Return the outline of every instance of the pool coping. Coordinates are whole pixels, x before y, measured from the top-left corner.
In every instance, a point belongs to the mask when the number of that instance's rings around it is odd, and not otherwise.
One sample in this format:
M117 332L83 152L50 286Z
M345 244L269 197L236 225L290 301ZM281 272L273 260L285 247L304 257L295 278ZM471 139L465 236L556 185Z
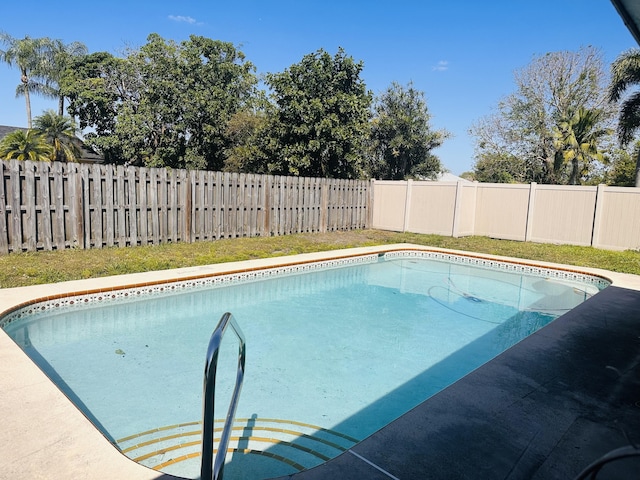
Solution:
M176 477L149 469L132 461L119 452L28 358L16 344L2 330L0 337L0 406L3 413L3 427L0 431L0 476L17 480L37 478L81 478L88 479L121 478L140 480ZM249 272L271 268L403 250L429 251L552 269L598 276L611 280L613 286L640 291L640 276L612 272L600 269L578 267L408 244L396 244L348 249L168 270L0 290L0 317L30 304L71 296L198 279L235 272Z

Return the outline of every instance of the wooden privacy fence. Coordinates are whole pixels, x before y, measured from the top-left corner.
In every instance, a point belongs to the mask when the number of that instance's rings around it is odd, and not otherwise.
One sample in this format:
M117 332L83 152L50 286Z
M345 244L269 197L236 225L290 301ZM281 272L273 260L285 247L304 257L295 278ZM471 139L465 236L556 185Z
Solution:
M371 183L367 181L290 177L152 168L52 162L0 161L0 253L73 248L95 248L209 240L225 238L282 235L368 228L370 224Z

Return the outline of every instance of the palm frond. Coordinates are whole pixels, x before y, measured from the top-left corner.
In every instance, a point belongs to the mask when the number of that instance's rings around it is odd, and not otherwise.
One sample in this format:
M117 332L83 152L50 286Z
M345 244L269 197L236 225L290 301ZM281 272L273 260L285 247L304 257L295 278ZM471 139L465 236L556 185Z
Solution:
M63 116L56 114L53 110L48 110L34 119L34 124L37 131L42 135L45 140L52 148L51 156L53 160L66 161L76 161L81 154L78 144L79 139L75 136L78 132L77 126L71 117Z
M620 55L611 65L611 80L608 94L610 101L614 102L618 101L630 85L640 85L640 49L632 49Z
M4 137L0 142L0 158L5 159L48 161L52 151L52 147L45 142L41 134L33 130L15 130Z
M620 110L617 131L620 144L624 146L628 144L633 140L633 136L640 126L640 92L636 92L629 97L622 105Z

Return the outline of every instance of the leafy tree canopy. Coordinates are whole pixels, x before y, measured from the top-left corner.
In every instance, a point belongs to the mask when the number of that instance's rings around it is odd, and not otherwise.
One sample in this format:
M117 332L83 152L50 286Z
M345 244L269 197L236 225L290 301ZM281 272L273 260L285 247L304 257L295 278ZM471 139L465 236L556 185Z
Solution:
M225 134L231 143L225 152L224 171L268 174L268 158L261 147L261 140L267 135L269 122L268 110L262 109L246 109L238 110L230 119L225 130Z
M269 160L265 170L274 174L343 178L357 178L363 175L365 158L365 143L370 115L371 96L360 76L363 66L363 62L356 62L340 48L333 57L322 49L303 57L300 63L292 65L282 73L267 74L266 83L271 88L274 110L262 141L264 150Z
M87 144L101 152L107 163L124 163L123 151L126 135L121 139L116 131L119 110L129 103L135 103L138 97L139 83L134 72L126 61L105 52L99 52L71 60L71 66L64 73L60 82L61 91L69 100L68 113L78 119L81 130L88 128L92 131L85 136Z
M602 183L617 186L634 187L636 179L636 161L640 153L640 140L633 143L635 144L622 148L614 149L611 154L610 167L605 173Z
M583 180L581 173L589 171L593 163L599 160L607 138L604 133L610 128L613 110L606 100L606 77L600 51L591 47L585 47L576 52L563 51L550 53L536 58L526 67L515 74L516 91L500 102L496 113L480 120L472 127L471 132L476 139L476 161L490 158L502 161L506 158L517 159L524 167L524 181L534 181L544 183L578 183ZM574 127L582 129L581 135L590 146L588 154L576 146L570 138L572 121ZM575 123L579 111L590 112L590 122Z
M473 179L479 182L494 183L521 183L525 181L526 173L526 165L522 161L515 157L506 154L502 155L496 154L486 154L477 158L474 167Z
M375 101L371 133L371 176L382 179L401 180L409 177L418 178L432 178L441 172L442 168L438 158L431 151L440 146L449 135L445 130L436 131L431 129L430 118L423 92L415 90L411 83L405 87L395 82Z
M194 35L179 44L166 40L153 33L139 50L130 50L124 58L117 58L107 53L97 53L75 60L73 67L67 70L61 82L62 93L69 98L69 113L79 118L81 128L91 128L94 132L87 136L87 142L103 153L108 162L128 162L140 165L214 169L222 169L229 140L225 133L227 124L235 113L250 103L257 81L252 64L244 61L244 55L231 44Z

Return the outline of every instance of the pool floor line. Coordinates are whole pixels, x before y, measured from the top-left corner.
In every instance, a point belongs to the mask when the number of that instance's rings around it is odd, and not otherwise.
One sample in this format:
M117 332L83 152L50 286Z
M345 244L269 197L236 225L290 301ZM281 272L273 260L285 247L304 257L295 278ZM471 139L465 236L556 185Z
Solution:
M382 468L366 458L349 449L348 452L369 465L373 467L390 478L394 480L400 480L400 479Z

